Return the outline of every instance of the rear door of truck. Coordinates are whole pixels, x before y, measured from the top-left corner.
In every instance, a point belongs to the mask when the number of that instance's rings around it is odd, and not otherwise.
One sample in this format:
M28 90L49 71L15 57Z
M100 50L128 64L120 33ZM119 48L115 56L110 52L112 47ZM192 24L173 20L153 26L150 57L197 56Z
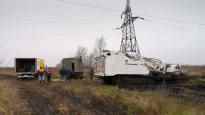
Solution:
M16 64L15 63L16 69L16 73L19 74L25 75L28 74L33 74L36 70L36 59L34 58L16 58L15 62Z

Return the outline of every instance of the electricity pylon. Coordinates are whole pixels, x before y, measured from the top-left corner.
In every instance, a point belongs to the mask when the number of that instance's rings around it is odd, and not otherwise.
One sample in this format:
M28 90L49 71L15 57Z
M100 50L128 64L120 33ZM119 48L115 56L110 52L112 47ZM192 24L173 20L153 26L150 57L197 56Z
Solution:
M120 49L121 52L129 56L136 58L140 58L141 56L141 54L138 43L136 39L135 31L134 22L136 19L144 20L144 18L137 16L138 17L133 17L132 15L132 11L130 5L130 0L127 0L126 6L124 11L123 12L121 16L121 18L123 21L123 22L120 28L122 32L122 37Z

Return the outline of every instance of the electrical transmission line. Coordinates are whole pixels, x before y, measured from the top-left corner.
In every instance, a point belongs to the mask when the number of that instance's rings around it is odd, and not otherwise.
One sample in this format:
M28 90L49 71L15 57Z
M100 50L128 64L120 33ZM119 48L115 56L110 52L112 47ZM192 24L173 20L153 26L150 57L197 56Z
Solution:
M157 23L162 23L166 24L168 23L173 24L173 23L181 25L195 25L201 27L205 27L205 23L197 23L190 21L188 22L185 20L175 18L154 16L144 13L138 13L140 14L147 19L144 21L149 21ZM74 1L68 0L58 0L56 1L63 2L65 4L70 5L89 8L95 9L99 9L99 10L111 13L119 14L117 13L120 12L119 9L110 8L101 6L94 4L86 3L82 3Z

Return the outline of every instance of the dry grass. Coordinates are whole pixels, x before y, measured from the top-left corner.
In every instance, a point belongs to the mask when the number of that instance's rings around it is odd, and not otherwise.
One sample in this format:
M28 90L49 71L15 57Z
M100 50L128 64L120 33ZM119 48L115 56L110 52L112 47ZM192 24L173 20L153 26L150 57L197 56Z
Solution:
M184 72L185 72L185 74L189 76L200 77L205 77L205 66L197 66L185 65L182 67Z
M205 78L200 78L196 79L193 79L189 81L189 84L193 86L200 86L205 88Z
M61 115L65 115L69 113L73 113L73 115L118 115L205 115L205 105L197 105L190 102L183 102L179 101L175 98L166 96L158 92L153 92L149 91L145 92L130 91L113 86L108 86L97 83L92 81L82 80L74 80L67 82L57 82L51 83L50 85L41 87L40 91L38 87L32 87L34 91L40 94L36 98L42 98L40 96L46 97L52 106L55 110L56 114ZM0 115L3 113L6 115L28 115L33 113L26 113L28 105L26 104L25 100L20 99L19 96L22 94L19 94L18 88L12 89L13 84L10 84L13 82L1 81L0 88ZM37 84L34 82L29 82L31 83L24 82L28 85L32 84L34 86Z
M0 115L25 115L23 114L29 115L29 113L26 113L26 106L23 104L25 104L19 97L17 93L17 90L11 87L12 84L8 83L10 82L5 81L1 81L0 88Z
M116 87L110 86L102 86L92 82L88 81L71 81L69 85L65 87L66 90L73 93L73 94L77 96L82 96L79 98L85 99L89 102L86 106L94 107L97 108L95 109L104 107L105 110L108 110L118 115L119 114L124 114L133 115L137 114L142 115L204 115L205 113L205 105L195 105L190 102L179 102L174 98L169 97L161 95L160 93L154 92L142 92L123 90Z
M16 75L15 70L14 68L0 68L0 75L5 76L15 76Z
M9 99L14 99L15 97L15 91L10 91L13 89L10 89L7 83L8 82L2 82L0 85L0 112L5 114L7 115L11 115L12 113L13 108L14 108L12 103L10 102L13 102Z

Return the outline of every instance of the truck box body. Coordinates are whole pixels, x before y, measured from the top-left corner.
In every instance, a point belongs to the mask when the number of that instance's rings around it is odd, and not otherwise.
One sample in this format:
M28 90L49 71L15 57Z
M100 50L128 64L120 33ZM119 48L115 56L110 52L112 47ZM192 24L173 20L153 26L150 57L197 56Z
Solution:
M95 75L98 76L108 76L125 75L139 75L148 76L150 72L148 68L144 65L144 61L142 60L134 60L128 57L122 53L120 52L116 53L110 52L105 52L103 55L97 58L96 57L95 70Z
M34 58L16 58L15 61L15 67L16 73L18 78L32 78L34 77L34 73L35 73L40 69L41 68L39 67L44 65L44 61L42 59Z

